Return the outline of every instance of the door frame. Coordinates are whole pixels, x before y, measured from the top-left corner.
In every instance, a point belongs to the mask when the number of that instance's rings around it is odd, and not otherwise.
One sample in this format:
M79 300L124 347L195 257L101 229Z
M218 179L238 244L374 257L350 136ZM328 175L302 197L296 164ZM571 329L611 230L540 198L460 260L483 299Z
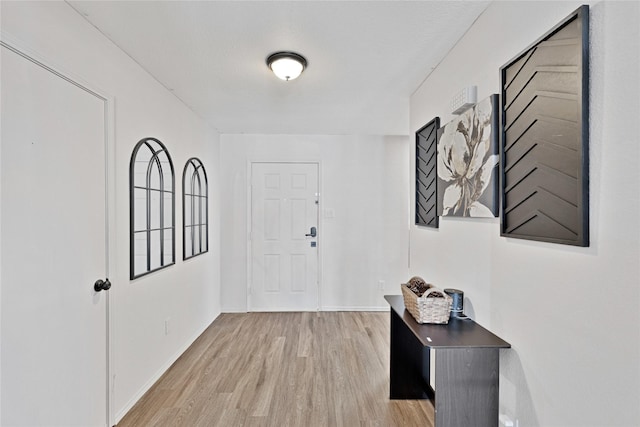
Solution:
M4 30L0 30L0 48L6 48L45 70L83 90L99 99L103 104L104 119L105 191L105 223L104 227L105 239L105 261L104 271L105 277L118 278L117 269L116 254L115 167L115 97L93 84L88 82L83 78L63 67L11 35ZM115 321L113 316L115 303L114 287L117 290L117 281L110 291L105 292L105 309L106 317L105 321L106 359L106 371L107 385L105 406L107 418L105 422L106 427L115 425L114 397L115 375L115 351L114 347L115 339ZM0 281L0 299L2 286ZM2 410L0 401L0 416Z
M317 212L318 218L318 222L317 226L320 231L317 240L318 244L317 259L318 263L317 286L317 311L321 311L322 303L323 261L323 231L322 216L323 196L322 164L320 160L265 160L249 159L247 162L247 205L246 228L246 248L247 246L246 259L246 311L251 313L251 291L253 283L252 268L252 241L251 237L252 211L252 164L316 164L318 171L318 208Z

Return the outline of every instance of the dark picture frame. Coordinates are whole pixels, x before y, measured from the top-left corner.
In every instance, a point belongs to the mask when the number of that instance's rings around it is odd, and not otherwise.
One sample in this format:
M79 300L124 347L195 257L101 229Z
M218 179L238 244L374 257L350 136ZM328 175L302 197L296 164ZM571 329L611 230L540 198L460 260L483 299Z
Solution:
M182 193L183 245L183 261L208 252L209 235L208 180L206 170L200 158L192 157L185 164L182 177Z
M499 174L498 166L499 156L499 139L498 135L499 101L496 93L479 102L442 127L438 133L437 176L437 207L439 216L486 218L494 218L498 216Z
M589 6L581 6L522 52L500 68L501 96L500 168L501 172L501 236L579 246L589 246Z
M436 169L437 165L437 144L438 130L440 127L440 117L436 117L416 132L415 157L415 224L419 226L438 228L439 224L436 202L437 202L437 188L436 181L437 173Z
M165 268L175 264L175 177L172 159L165 145L156 138L148 137L139 141L134 148L131 156L129 168L130 222L129 240L130 244L130 280L135 279Z

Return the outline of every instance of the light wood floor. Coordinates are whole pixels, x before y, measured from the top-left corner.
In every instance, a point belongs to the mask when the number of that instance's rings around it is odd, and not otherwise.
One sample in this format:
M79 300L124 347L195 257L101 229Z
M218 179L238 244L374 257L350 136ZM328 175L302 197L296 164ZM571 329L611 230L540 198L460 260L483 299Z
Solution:
M118 426L274 426L343 426L347 427L362 426L433 426L434 411L431 402L423 400L389 401L389 314L385 312L322 312L318 313L268 313L222 314L215 321L143 397L122 420Z

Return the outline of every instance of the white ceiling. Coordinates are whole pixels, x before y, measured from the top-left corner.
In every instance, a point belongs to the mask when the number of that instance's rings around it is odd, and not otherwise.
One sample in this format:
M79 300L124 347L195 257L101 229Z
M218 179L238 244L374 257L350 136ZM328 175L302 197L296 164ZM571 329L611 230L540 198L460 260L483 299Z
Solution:
M409 97L488 5L488 1L71 1L72 6L159 81L221 133L352 134L403 135L409 132ZM284 82L276 78L264 63L267 55L280 50L291 50L306 56L309 66L298 80Z

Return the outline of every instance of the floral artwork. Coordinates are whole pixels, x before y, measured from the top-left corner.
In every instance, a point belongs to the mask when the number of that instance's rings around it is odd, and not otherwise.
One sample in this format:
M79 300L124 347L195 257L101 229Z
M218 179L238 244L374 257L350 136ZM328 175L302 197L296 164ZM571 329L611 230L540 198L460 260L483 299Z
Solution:
M438 142L437 163L438 187L438 215L443 216L478 217L496 217L498 213L497 187L498 183L498 162L497 119L498 95L491 95L444 126Z

